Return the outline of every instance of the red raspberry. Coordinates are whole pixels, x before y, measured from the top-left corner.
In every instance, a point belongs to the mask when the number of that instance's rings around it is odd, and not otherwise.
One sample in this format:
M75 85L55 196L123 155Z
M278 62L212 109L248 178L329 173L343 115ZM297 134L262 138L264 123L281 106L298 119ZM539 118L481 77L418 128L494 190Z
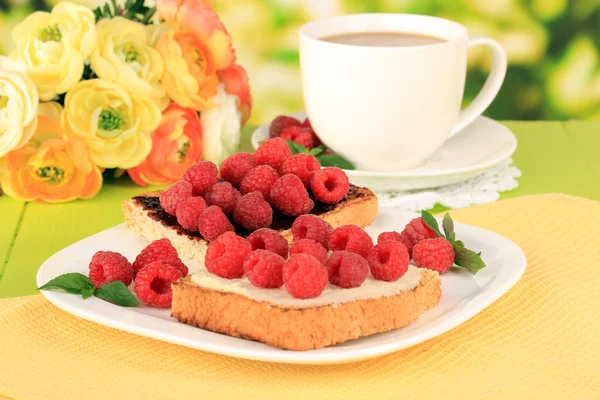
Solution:
M404 275L407 271L410 260L406 248L402 243L394 241L387 241L373 247L369 254L367 259L371 273L375 279L391 282L395 281Z
M206 203L209 205L214 205L220 207L225 214L230 215L233 213L237 202L241 196L240 192L232 186L232 184L228 182L219 182L212 186L205 195Z
M198 223L200 214L202 213L207 206L206 201L201 197L192 197L180 202L177 207L176 212L177 222L185 229L194 232L198 230Z
M178 203L192 196L192 186L190 182L184 181L179 181L174 183L171 187L161 193L159 197L160 204L164 211L171 215L175 216Z
M283 131L289 127L294 126L300 126L301 122L294 118L289 116L277 116L271 123L269 128L269 132L270 138L275 138L280 136Z
M271 190L271 204L281 212L286 215L291 216L297 216L308 213L314 206L314 202L309 196L308 192L301 181L297 176L290 174L281 177L275 182Z
M379 235L377 243L380 244L386 241L395 241L403 243L406 247L410 258L412 251L412 242L404 232L401 234L397 232L393 231L394 232L384 232Z
M257 191L263 194L263 196L266 201L270 201L270 192L273 185L280 175L271 167L267 165L263 165L255 168L248 172L240 184L240 190L242 194L246 194Z
M186 170L183 176L183 179L191 183L193 187L193 196L203 196L212 186L218 182L218 173L217 166L213 163L208 161L204 161L194 165Z
M273 211L270 205L264 199L261 193L257 192L252 192L241 197L236 206L233 217L236 223L245 228L253 230L270 226L273 219Z
M286 159L292 156L292 154L285 140L279 138L275 138L266 141L259 145L254 154L255 160L257 165L269 165L277 171L279 170Z
M311 181L311 189L316 199L324 203L330 204L334 204L342 200L349 190L349 180L345 172L338 168L334 167L328 167L320 170L315 173Z
M287 292L295 298L304 299L313 298L320 295L327 285L328 281L328 274L327 270L320 261L313 256L308 254L293 254L286 262L283 267L283 279Z
M139 300L144 303L152 307L167 308L171 306L172 300L172 292L171 283L177 281L182 275L180 271L165 264L161 264L158 260L149 264L140 270L135 279L134 290Z
M188 267L181 261L175 248L167 238L163 238L152 242L145 248L142 251L136 258L132 265L133 267L133 277L135 278L140 270L149 264L154 261L159 261L160 263L168 265L180 271L183 276L188 276Z
M255 165L255 160L252 154L244 152L238 152L227 158L222 162L220 170L221 178L230 183L235 187L238 187L244 177Z
M295 254L308 254L312 255L316 258L323 263L326 261L328 254L327 249L317 242L313 240L309 239L302 239L294 242L290 247L290 255Z
M414 219L409 222L400 234L407 237L411 244L411 249L422 240L436 238L437 236L434 231L429 228L422 219L423 218L419 217Z
M310 182L316 171L320 171L320 165L318 161L314 156L301 153L299 153L287 159L282 166L281 171L282 175L291 174L298 176L303 183L305 187L310 188Z
M209 206L200 214L198 225L198 231L206 240L211 241L215 240L224 233L230 231L235 231L233 226L227 217L223 212L219 206Z
M243 265L244 272L251 283L255 286L263 288L278 288L283 285L282 270L286 260L282 257L272 252L265 250L254 250L246 256Z
M311 129L311 130L313 129L309 119L307 116L301 126L307 128Z
M334 251L347 251L355 253L365 258L366 258L373 247L373 243L371 237L361 228L355 225L345 225L335 229L331 234L329 240L329 250Z
M421 241L413 247L413 255L415 263L418 267L425 268L436 271L442 274L448 271L454 263L455 254L452 245L444 238L437 238L435 239L426 239Z
M278 232L267 228L261 228L251 233L247 238L253 250L266 250L279 255L284 258L288 258L289 245L286 239Z
M131 284L133 276L133 269L131 263L123 256L117 252L107 251L98 251L93 256L89 265L89 277L96 288L105 284L116 281L122 281L127 287Z
M329 282L337 286L344 288L352 288L361 286L366 279L369 273L369 266L367 261L362 257L355 253L344 251L336 251L331 254L325 263L325 267L327 268L329 277Z
M293 126L295 127L290 127L284 130L280 136L282 139L292 141L303 146L304 148L311 149L314 147L313 135L310 130L302 127Z
M301 126L308 129L312 135L314 148L315 147L319 147L322 143L322 142L314 130L309 119L307 117L302 124Z
M243 265L246 257L252 250L248 241L232 232L226 232L208 245L205 260L205 264L208 271L223 278L231 279L243 277L244 273Z
M291 228L294 240L295 241L303 239L310 239L319 243L328 249L328 244L329 238L333 229L329 223L318 217L312 214L298 216L293 223Z

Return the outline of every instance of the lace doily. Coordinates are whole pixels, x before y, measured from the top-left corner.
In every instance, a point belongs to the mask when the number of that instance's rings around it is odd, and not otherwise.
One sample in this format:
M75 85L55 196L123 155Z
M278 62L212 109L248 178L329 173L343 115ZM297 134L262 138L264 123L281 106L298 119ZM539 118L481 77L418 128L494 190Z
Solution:
M512 165L512 158L486 171L480 175L462 182L437 188L400 192L377 192L380 206L390 206L411 211L417 211L431 208L437 204L452 208L463 208L471 205L488 203L497 201L501 192L512 190L518 186L517 178L521 177L521 171L516 167Z

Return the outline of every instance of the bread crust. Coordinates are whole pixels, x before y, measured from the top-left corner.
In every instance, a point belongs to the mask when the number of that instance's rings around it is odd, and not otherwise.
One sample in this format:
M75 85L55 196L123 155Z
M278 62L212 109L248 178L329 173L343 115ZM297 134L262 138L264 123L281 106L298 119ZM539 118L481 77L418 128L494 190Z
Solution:
M171 315L179 321L190 325L231 336L259 341L278 348L290 350L308 350L321 348L365 336L400 328L409 324L418 318L422 313L438 304L441 296L441 283L438 273L424 269L420 282L414 289L391 296L360 300L339 304L307 308L297 308L283 307L272 303L260 302L239 294L218 291L196 286L188 276L173 284L173 298Z

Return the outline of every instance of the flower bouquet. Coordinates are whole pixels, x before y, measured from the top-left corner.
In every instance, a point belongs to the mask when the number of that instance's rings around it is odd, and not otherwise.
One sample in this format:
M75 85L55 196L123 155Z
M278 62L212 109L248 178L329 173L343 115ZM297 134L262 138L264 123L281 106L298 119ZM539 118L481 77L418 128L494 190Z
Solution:
M246 71L237 62L230 35L207 0L158 0L152 9L144 5L144 0L129 0L121 7L113 0L93 11L85 7L67 2L58 3L50 12L35 12L14 28L12 34L16 50L8 57L0 57L0 185L6 195L25 201L62 202L93 197L101 188L104 169L125 170L138 185L164 185L179 180L187 168L203 159L218 163L237 150L241 128L249 117L252 104Z

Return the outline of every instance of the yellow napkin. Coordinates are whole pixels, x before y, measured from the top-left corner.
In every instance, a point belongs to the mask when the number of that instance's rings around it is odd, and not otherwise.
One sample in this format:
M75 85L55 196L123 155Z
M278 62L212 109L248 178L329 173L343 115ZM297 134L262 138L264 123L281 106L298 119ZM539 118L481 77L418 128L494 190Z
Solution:
M528 259L527 271L519 283L497 302L463 325L437 338L397 353L371 360L345 365L315 366L282 365L242 360L211 354L124 333L76 318L53 307L40 296L0 300L0 394L15 399L221 399L389 399L508 399L600 399L600 203L563 195L538 195L453 211L454 219L489 229L511 238L524 249Z

